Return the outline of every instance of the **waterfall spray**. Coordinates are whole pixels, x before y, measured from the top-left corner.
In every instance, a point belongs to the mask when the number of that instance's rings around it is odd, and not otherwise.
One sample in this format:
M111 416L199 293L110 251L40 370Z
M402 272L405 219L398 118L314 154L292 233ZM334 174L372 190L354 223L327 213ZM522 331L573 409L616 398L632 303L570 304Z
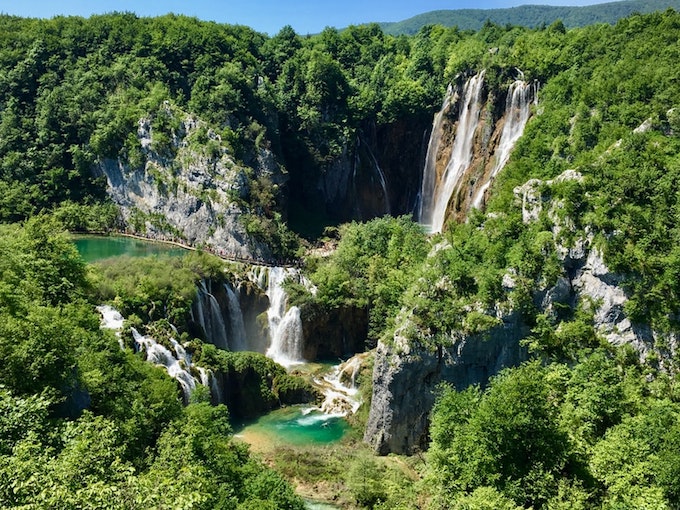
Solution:
M269 279L266 293L271 303L267 312L269 326L270 346L265 355L286 367L302 362L303 334L299 308L294 306L286 311L287 303L287 296L282 284L288 275L296 272L291 269L286 269L279 267L269 268Z

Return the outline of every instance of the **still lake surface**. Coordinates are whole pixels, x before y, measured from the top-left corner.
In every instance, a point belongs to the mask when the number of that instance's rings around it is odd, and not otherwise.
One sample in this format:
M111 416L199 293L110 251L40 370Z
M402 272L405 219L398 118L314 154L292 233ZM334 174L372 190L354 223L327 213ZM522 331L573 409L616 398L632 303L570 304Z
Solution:
M104 259L121 256L138 257L142 257L158 255L175 256L185 256L190 251L178 247L162 243L120 236L74 235L73 241L82 258L89 263L96 262Z

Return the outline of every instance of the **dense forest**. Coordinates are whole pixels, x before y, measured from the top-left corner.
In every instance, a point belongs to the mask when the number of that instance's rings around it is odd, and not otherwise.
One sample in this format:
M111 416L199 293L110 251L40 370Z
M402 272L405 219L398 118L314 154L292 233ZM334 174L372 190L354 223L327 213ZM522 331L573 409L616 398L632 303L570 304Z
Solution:
M680 96L680 14L669 10L570 30L560 21L536 28L486 23L476 33L429 24L410 37L386 35L376 24L301 36L287 26L271 38L245 27L222 25L176 15L142 19L131 13L39 20L0 16L0 351L5 366L0 376L0 500L6 508L305 508L288 481L308 477L337 477L355 508L680 508L680 396L677 377L680 293L679 210ZM363 347L440 354L462 337L478 337L481 346L511 316L523 325L527 360L467 389L439 384L429 423L427 452L404 460L412 475L398 477L379 459L364 453L341 468L311 475L311 460L302 457L280 467L288 482L232 438L230 419L239 410L210 405L210 395L199 389L186 403L175 381L101 327L95 304L113 303L130 318L127 325L162 337L172 329L193 352L195 364L215 371L250 370L257 374L253 400L284 401L285 388L305 386L264 356L219 350L186 325L198 283L207 277L223 283L235 269L200 251L178 261L155 259L84 265L64 231L131 228L107 193L107 179L93 170L102 160L114 160L127 167L143 167L147 153L138 136L141 120L153 126L153 153L175 165L180 114L206 123L187 141L210 162L224 149L241 173L248 192L231 198L247 213L248 231L271 243L276 255L299 257L319 234L331 254L304 254L304 271L315 289L289 282L290 302L322 314L345 307L365 311L368 325ZM489 89L506 88L518 69L541 84L538 102L507 166L493 183L486 206L431 237L411 218L407 199L389 215L364 222L331 216L313 185L359 140L386 140L391 130L421 129L414 146L420 147L450 82L460 82L484 69ZM585 245L607 265L606 277L627 296L620 311L637 330L650 331L650 346L608 341L598 328L598 300L558 298L559 285L575 271L576 252ZM263 153L271 153L289 180L279 185L255 168ZM537 204L529 218L521 191L528 181ZM354 426L364 427L369 401ZM412 168L416 189L423 167Z

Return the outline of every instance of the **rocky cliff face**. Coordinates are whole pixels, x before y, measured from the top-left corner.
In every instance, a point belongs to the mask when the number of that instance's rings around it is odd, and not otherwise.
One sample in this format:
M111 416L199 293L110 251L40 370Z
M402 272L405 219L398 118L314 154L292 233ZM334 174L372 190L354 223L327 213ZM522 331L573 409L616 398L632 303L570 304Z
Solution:
M522 214L524 223L538 221L540 213L545 210L551 222L558 257L563 267L563 274L553 287L536 296L536 304L540 303L540 309L547 310L555 301L574 307L586 300L593 311L593 323L598 334L613 345L630 345L637 354L641 362L645 362L652 353L658 356L661 364L678 350L676 338L666 339L665 352L659 352L658 341L659 335L647 324L637 324L631 321L624 310L628 298L622 285L624 277L610 270L604 260L601 250L593 244L593 236L587 227L585 236L577 238L569 248L560 244L559 235L562 230L574 228L569 218L561 219L558 212L562 205L559 201L552 200L550 190L553 185L569 180L582 180L582 176L574 170L569 170L552 180L544 181L533 179L514 190L516 199L522 206Z
M313 305L304 305L301 309L304 337L303 357L307 360L322 360L346 358L366 349L365 343L368 331L368 314L365 308L343 307L330 310Z
M191 245L206 245L217 251L244 258L269 257L268 248L247 233L243 220L245 211L242 205L249 192L248 172L267 176L276 184L283 184L286 178L272 154L263 148L255 159L255 169L247 169L237 164L220 137L200 121L166 104L164 114L177 120L179 128L172 131L170 141L164 144L160 134L154 132L151 118L140 119L136 135L140 147L141 161L135 164L123 160L106 159L99 161L95 171L107 178L109 195L120 207L127 226L130 230L156 237L177 238Z
M424 159L423 135L428 129L429 121L424 116L377 127L374 123L367 123L358 130L356 134L345 142L341 155L332 161L322 164L320 168L307 164L308 170L293 176L294 182L291 187L296 195L295 199L305 204L311 209L319 209L334 221L367 220L387 214L398 215L411 213L416 203L420 184L420 172ZM288 165L292 168L306 164L292 160Z
M462 336L451 334L451 347L437 350L422 346L403 335L408 329L407 317L391 343L380 342L376 351L373 379L373 391L371 407L364 438L379 454L397 453L410 454L426 448L428 441L429 415L435 400L435 391L438 384L446 380L460 390L475 384L484 386L492 376L503 368L517 365L526 359L526 349L520 346L520 340L528 334L528 328L522 324L518 314L512 314L502 318L502 324L484 335Z
M521 313L510 311L496 316L502 322L482 336L465 334L455 331L450 332L450 347L438 351L420 346L418 339L408 338L408 313L403 313L402 324L390 343L380 342L376 351L373 379L373 394L371 408L364 439L379 453L413 453L427 445L428 422L437 384L444 381L462 389L473 384L483 385L503 368L517 365L527 359L527 352L520 342L530 334L530 328L523 323ZM524 222L535 222L544 211L552 223L555 247L563 272L554 282L538 286L533 295L533 301L539 313L554 314L558 304L574 308L584 302L593 312L593 325L600 336L612 344L631 346L644 363L652 353L660 360L669 358L669 352L659 352L657 334L648 326L633 323L625 313L626 294L621 285L623 278L608 268L599 249L591 243L593 236L587 232L567 247L561 244L560 232L564 229L574 229L570 219L559 215L561 204L551 196L550 187L566 180L581 180L581 175L574 171L568 171L551 181L532 180L515 189L516 201L521 204ZM516 283L511 268L503 280L504 289L511 290ZM661 344L672 354L678 350L677 339L666 339Z

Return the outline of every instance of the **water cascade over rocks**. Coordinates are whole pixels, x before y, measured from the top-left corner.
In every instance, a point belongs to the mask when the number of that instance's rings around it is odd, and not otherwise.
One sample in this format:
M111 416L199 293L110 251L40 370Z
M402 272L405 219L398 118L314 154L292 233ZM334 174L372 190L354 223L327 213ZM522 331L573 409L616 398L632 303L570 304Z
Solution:
M122 351L124 348L124 344L120 334L123 327L124 319L122 315L114 308L108 305L101 305L96 307L97 311L102 315L101 327L105 329L110 329L114 331Z
M459 180L472 161L473 155L473 140L479 121L482 104L481 97L482 87L484 80L484 70L468 80L465 85L462 99L460 116L449 161L439 183L434 186L433 194L422 193L422 215L419 223L426 225L432 233L441 232L445 219L449 201ZM433 162L426 162L426 171L435 169ZM435 181L431 175L423 180L428 182ZM430 152L428 148L428 158Z
M150 336L143 336L136 329L131 328L132 333L136 344L138 348L146 353L146 361L162 366L167 370L168 374L179 382L182 388L185 402L188 402L190 395L196 388L198 383L210 387L210 378L205 369L192 365L190 355L186 353L185 349L172 337L170 341L173 351L160 344ZM198 377L194 377L191 373L192 368L197 371Z
M517 140L521 137L531 114L531 105L537 102L538 82L526 83L521 71L517 70L518 78L511 83L506 92L485 89L484 71L466 80L464 84L449 87L441 109L435 116L428 146L421 187L419 206L417 210L418 221L432 233L441 232L448 216L454 216L461 222L471 208L480 208L484 205L486 193L494 179L507 163Z
M359 354L340 364L334 367L329 374L314 380L315 385L323 392L325 398L320 407L321 412L331 415L343 416L356 413L361 404L361 400L358 394L357 377L366 356L365 354Z
M247 346L247 337L243 315L239 300L233 287L229 284L225 284L224 286L227 298L227 302L230 322L230 345L234 351L246 350Z
M277 267L269 268L267 289L266 293L270 301L270 305L267 312L270 340L270 345L265 355L284 366L289 367L303 361L302 353L303 343L302 323L299 308L294 306L287 309L287 295L282 285L287 276L299 276L296 270Z
M147 361L164 367L170 376L178 381L182 389L185 403L188 403L191 394L199 384L215 390L214 379L206 369L193 365L191 359L191 355L187 353L183 346L173 338L169 339L172 350L159 343L152 337L141 335L135 328L131 328L134 340L138 349L145 352ZM101 328L115 330L122 348L124 348L120 335L124 319L118 311L107 305L103 305L96 307L102 316Z
M227 350L230 348L227 334L227 330L221 309L217 300L211 291L211 281L202 280L199 284L197 297L191 310L191 316L192 320L200 325L206 336L213 344L219 348Z
M522 135L531 113L531 103L536 104L538 96L538 83L527 83L523 81L523 74L520 70L520 78L511 84L507 95L502 134L495 150L495 163L484 184L477 189L472 203L473 207L478 208L482 206L486 192L496 176L504 167L507 163L514 145Z

